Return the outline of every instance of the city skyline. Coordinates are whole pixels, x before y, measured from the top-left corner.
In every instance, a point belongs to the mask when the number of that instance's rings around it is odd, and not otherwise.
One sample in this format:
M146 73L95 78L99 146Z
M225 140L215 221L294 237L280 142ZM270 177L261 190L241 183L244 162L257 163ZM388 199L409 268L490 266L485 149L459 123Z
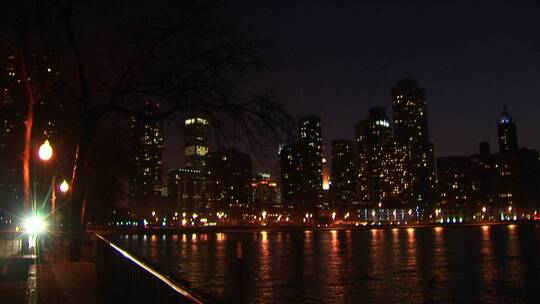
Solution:
M472 3L465 1L431 4L421 3L370 3L346 1L279 2L263 4L243 3L234 6L234 17L248 35L262 35L276 42L269 50L278 54L278 66L249 84L249 91L267 90L273 93L297 115L319 115L326 127L323 131L325 147L328 152L332 139L353 139L354 131L351 127L373 106L391 106L390 85L403 78L414 78L426 89L430 106L429 124L437 156L463 155L475 150L478 142L489 141L494 148L497 143L497 137L492 126L505 103L520 125L520 141L523 146L540 150L540 144L534 130L538 129L537 116L540 111L540 91L534 79L540 64L537 54L539 37L537 17L540 7L532 2L482 1Z
M498 130L501 117L501 111L503 110L512 112L511 118L513 123L519 122L520 128L513 130L519 140L520 147L536 149L534 145L526 145L522 135L523 131L523 124L527 126L527 122L523 122L514 114L516 113L507 102L490 108L489 113L496 112L487 122L490 127L485 135L475 142L463 152L444 153L436 144L434 150L434 157L455 156L470 154L474 153L477 149L479 143L484 142L488 142L491 147L499 147L499 137ZM383 103L376 103L371 107L366 107L352 124L348 126L347 131L341 136L329 137L327 130L332 128L333 123L324 120L324 115L316 114L316 109L312 109L312 112L306 112L302 115L295 115L294 119L298 121L303 117L310 116L320 117L323 128L321 129L323 154L326 161L331 161L331 142L337 140L354 140L355 136L355 126L364 116L370 109L378 107L392 109L392 85L388 84L388 90L389 94L388 101ZM165 147L163 157L164 163L164 167L168 169L182 167L185 161L183 157L177 153L185 149L182 138L183 134L178 132L178 130L169 130L169 133L165 134ZM256 170L273 172L278 164L277 159L268 159L268 156L278 155L279 144L274 147L268 148L264 156L261 157L249 150L242 151L251 155L253 159L253 163ZM431 113L431 98L427 97L427 101L430 113L427 123L431 131L433 128L433 121L437 120ZM434 137L431 133L432 143L440 142L441 139ZM389 122L392 128L394 127L394 120L389 118ZM452 125L446 128L448 132L453 133ZM468 123L460 118L459 123ZM429 88L424 88L429 96ZM344 136L347 132L352 134L351 136ZM210 127L208 132L212 133L213 131ZM220 148L227 148L225 145ZM419 80L413 77L415 81ZM285 140L283 144L288 143Z
M184 0L180 1L75 1L4 0L0 6L0 208L0 302L13 303L410 303L540 303L540 154L539 125L540 1L493 0L435 2L422 0L365 2L345 0L253 1Z

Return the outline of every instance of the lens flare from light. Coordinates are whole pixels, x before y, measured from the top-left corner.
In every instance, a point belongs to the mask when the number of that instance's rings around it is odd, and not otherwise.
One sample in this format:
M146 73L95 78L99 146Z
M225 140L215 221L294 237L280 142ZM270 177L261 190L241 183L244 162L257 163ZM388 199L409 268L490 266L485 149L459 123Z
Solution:
M24 229L26 233L31 234L39 234L45 231L46 227L46 223L43 218L40 217L36 215L26 219L23 224Z

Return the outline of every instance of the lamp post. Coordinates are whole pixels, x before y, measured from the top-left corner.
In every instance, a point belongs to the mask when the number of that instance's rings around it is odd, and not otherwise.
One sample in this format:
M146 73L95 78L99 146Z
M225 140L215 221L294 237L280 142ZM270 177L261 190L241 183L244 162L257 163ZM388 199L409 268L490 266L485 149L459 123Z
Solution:
M36 246L40 242L36 239L38 235L45 230L46 224L44 220L38 212L35 200L35 198L31 206L30 214L26 214L26 218L23 222L24 234L23 234L21 250L23 254L28 254L30 250L31 245ZM49 161L53 155L53 149L48 140L45 140L40 146L38 150L38 155L39 159L45 162ZM54 189L53 189L52 199L54 202L55 196ZM53 181L53 188L54 188L54 179Z

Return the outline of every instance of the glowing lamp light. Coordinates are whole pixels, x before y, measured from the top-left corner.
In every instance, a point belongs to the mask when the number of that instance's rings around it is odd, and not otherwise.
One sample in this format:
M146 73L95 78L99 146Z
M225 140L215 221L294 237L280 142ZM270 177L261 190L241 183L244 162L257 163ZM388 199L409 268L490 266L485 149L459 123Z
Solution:
M46 141L40 146L38 153L39 158L44 161L47 161L51 159L53 154L53 150L48 140L44 140Z
M42 218L38 216L33 216L29 218L28 218L23 222L23 226L26 233L33 234L38 234L44 232L46 228L46 224L43 218Z
M485 206L482 208L482 212L485 213L487 209Z
M331 213L333 214L330 216L332 216L332 220L335 220L336 216L336 212L335 211Z
M66 180L62 180L64 181L60 184L60 191L63 193L67 193L65 192L69 191L69 185Z
M262 218L265 219L266 219L267 213L268 212L264 211L262 213Z

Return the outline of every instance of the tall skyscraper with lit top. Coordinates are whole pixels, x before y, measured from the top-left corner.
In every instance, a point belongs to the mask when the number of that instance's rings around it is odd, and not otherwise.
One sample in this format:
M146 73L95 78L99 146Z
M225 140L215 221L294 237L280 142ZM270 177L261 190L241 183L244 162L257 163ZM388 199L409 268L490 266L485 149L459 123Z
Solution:
M168 173L168 195L178 207L180 211L185 212L204 211L209 205L208 201L205 196L208 186L207 175L207 164L209 120L201 115L190 115L184 121L184 146L185 168L170 169Z
M203 170L205 165L205 159L208 152L208 138L209 120L201 116L191 116L184 120L185 159L185 165L187 168L191 168L199 170Z
M412 207L417 206L426 207L432 205L436 202L436 193L435 189L436 183L434 167L433 146L429 139L427 109L427 101L425 91L413 79L402 79L392 89L394 125L394 135L396 143L405 150L404 164L403 169L408 177L402 181L405 186L402 200Z
M504 106L503 111L497 122L498 131L499 151L500 153L511 152L518 150L518 144L516 124L512 117L507 110L506 106Z

